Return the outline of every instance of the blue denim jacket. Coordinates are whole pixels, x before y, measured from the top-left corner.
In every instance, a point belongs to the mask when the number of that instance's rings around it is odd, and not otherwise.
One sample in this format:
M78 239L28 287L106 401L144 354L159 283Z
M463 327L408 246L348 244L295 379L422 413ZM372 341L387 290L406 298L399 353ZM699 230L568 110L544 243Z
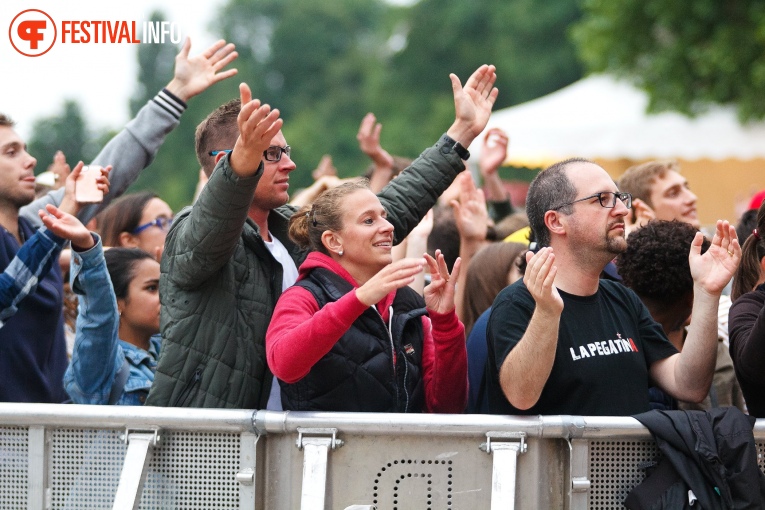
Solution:
M142 405L154 380L160 346L160 335L151 338L151 344L148 352L118 338L119 316L116 299L104 258L101 241L99 237L96 246L84 252L72 252L71 273L71 287L79 297L79 314L77 319L75 341L72 358L64 377L64 387L75 404L108 404L110 392L119 369L127 359L130 368L130 373L117 405Z

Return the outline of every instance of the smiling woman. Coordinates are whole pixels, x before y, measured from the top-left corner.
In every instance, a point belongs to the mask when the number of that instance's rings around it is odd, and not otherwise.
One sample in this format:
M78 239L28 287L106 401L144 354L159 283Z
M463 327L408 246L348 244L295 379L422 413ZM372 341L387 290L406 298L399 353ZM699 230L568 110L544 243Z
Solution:
M457 261L452 276L448 272L443 257L437 250L435 259L404 259L392 264L393 227L386 219L386 212L366 182L349 182L324 192L313 205L300 210L290 219L290 236L297 245L313 250L302 265L296 285L283 293L277 304L266 338L268 364L280 382L283 408L289 410L393 412L462 412L466 403L467 383L467 366L464 329L454 312L454 286L460 269ZM427 262L434 279L425 290L425 300L407 286Z

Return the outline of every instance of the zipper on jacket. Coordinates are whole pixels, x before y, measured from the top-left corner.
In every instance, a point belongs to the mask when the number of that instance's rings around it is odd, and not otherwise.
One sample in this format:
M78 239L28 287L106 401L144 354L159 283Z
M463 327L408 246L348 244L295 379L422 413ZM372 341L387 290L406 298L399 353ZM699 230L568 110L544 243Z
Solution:
M408 363L404 352L399 353L401 354L405 371L404 374L403 387L405 395L405 403L404 412L408 412L409 396L407 385L408 369ZM396 375L395 364L398 357L395 348L392 331L393 311L392 304L389 308L389 319L388 330L391 341L391 346L393 350L394 368L394 376ZM398 393L398 382L396 379L397 387L397 395Z
M392 322L393 308L389 306L389 320L388 324L385 323L379 310L373 305L372 307L377 313L383 323L384 327L387 331L390 344L392 369L393 373L393 382L396 393L396 405L398 409L399 397L399 393L397 377L396 358L396 353L392 333Z
M175 402L171 407L184 407L188 400L193 388L198 384L201 379L204 366L198 366L195 371L190 380L186 384L182 391L179 395Z

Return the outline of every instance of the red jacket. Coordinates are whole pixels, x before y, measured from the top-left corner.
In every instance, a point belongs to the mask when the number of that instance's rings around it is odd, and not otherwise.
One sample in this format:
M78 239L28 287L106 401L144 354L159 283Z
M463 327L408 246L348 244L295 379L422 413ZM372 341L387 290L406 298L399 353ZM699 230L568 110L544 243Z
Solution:
M306 376L314 365L327 353L367 307L358 300L354 291L320 309L313 295L303 287L291 287L282 294L276 306L266 337L267 360L271 370L277 378L288 383L294 383ZM457 317L455 311L441 314L428 310L429 315L422 318L424 332L422 366L427 412L452 413L462 413L467 402L467 360L464 327ZM313 251L300 267L298 281L303 278L314 268L325 268L340 276L357 288L357 283L345 269L328 256ZM376 305L384 321L388 319L389 307L396 294L392 292Z

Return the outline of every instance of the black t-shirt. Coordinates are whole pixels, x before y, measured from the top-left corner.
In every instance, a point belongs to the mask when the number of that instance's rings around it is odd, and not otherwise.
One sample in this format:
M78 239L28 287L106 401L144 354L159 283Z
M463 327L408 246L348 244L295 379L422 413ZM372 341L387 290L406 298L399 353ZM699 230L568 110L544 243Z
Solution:
M649 410L649 368L652 363L678 352L666 338L660 325L653 320L648 311L633 291L616 282L600 280L598 292L591 296L581 297L559 291L564 303L555 358L551 373L538 402L526 411L517 410L506 399L499 385L499 370L506 357L524 335L535 307L535 303L524 283L520 280L502 291L494 301L487 331L489 358L487 369L487 385L490 412L496 414L519 414L628 416Z

